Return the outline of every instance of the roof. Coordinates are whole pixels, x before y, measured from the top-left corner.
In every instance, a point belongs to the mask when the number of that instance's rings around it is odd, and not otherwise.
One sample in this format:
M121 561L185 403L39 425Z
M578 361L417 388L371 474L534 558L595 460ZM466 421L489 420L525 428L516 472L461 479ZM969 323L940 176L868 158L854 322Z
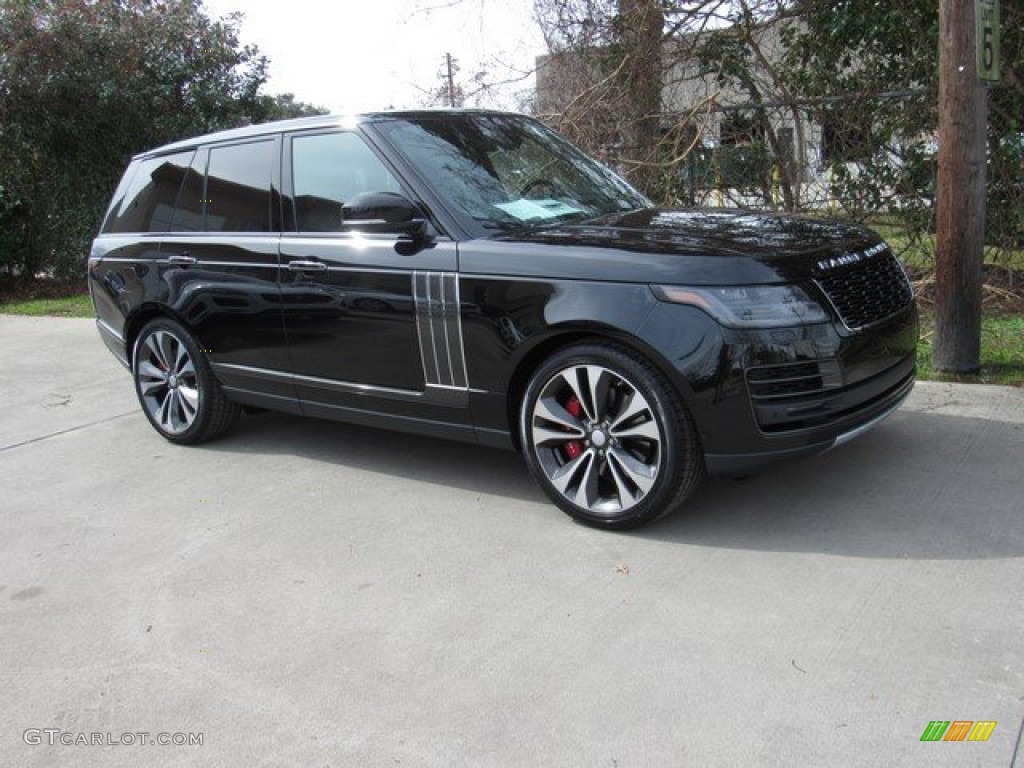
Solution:
M510 115L517 114L498 110L435 108L436 109L392 110L343 115L322 115L282 120L211 133L186 139L151 149L138 154L137 158L151 157L193 148L204 144L263 136L288 131L337 127L350 128L360 124L396 119L418 119L450 115Z

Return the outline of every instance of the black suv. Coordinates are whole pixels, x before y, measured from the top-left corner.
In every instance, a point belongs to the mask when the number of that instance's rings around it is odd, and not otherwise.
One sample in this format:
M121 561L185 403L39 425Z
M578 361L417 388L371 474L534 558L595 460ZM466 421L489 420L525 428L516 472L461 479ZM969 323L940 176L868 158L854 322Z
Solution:
M847 224L734 210L659 210L617 176L530 117L488 111L419 111L302 119L218 133L155 149L134 158L117 191L89 259L90 288L103 341L132 372L143 412L160 435L175 443L195 444L224 434L245 407L264 408L519 449L540 485L566 513L589 524L620 529L645 524L681 506L705 472L739 474L772 460L824 452L890 415L913 388L918 324L911 286L889 248L871 231Z

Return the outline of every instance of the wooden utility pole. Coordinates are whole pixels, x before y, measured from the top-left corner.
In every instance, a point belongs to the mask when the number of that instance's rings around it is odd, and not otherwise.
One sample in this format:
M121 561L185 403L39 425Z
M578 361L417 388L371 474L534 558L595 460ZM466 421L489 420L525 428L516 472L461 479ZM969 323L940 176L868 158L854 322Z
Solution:
M450 53L445 53L446 59L447 74L446 76L447 84L448 106L453 108L456 107L456 94L454 80L453 61Z
M933 364L936 370L960 373L976 372L980 365L981 297L985 217L987 90L979 81L976 60L975 3L968 0L940 0L940 68L936 275L936 331L933 353Z

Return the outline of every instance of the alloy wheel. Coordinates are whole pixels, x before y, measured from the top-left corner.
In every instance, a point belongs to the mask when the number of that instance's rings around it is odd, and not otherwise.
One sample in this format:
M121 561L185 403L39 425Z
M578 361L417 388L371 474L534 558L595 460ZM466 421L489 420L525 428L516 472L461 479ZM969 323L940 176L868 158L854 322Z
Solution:
M565 368L550 378L535 401L531 416L530 435L539 464L552 486L569 502L596 515L617 515L640 503L652 489L661 470L664 456L664 438L653 408L637 387L621 375L603 366L587 364Z
M155 328L140 344L136 372L141 399L152 421L165 433L175 435L183 433L195 422L200 406L200 389L195 365L183 341L167 330Z

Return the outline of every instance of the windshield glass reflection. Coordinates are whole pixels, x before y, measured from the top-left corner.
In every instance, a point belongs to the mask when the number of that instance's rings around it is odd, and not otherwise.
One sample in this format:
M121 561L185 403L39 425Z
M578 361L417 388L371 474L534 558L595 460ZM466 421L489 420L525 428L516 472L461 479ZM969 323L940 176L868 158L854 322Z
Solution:
M485 229L507 230L573 220L585 220L604 215L648 207L652 204L616 175L532 119L520 116L467 114L414 117L382 124L380 129L425 178L444 191L448 202Z

